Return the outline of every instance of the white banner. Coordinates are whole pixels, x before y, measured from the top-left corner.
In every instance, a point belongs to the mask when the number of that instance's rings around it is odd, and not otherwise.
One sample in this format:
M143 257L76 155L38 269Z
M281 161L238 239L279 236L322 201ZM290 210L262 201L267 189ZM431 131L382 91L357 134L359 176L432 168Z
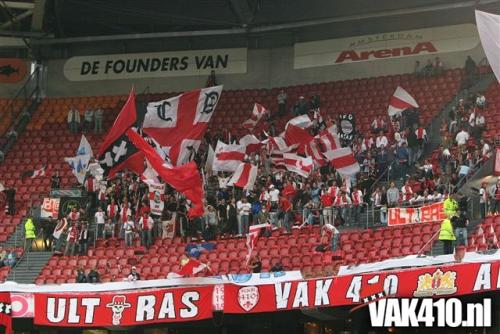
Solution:
M232 48L230 49L221 49L167 52L103 55L74 57L67 60L64 66L64 75L69 81L109 80L139 78L176 77L182 76L209 75L213 69L218 74L224 74L247 73L247 48Z
M149 182L148 184L149 188L149 192L150 204L151 214L158 216L162 216L163 211L164 207L164 202L165 184L157 183L153 183Z
M492 14L476 10L476 22L481 42L489 63L498 81L500 82L500 15Z
M322 66L345 64L350 63L421 55L425 55L468 50L472 49L479 44L479 40L476 28L473 24L458 25L378 34L301 43L295 43L294 48L294 69L299 69Z
M57 218L59 214L59 212L60 198L44 198L41 208L41 212L40 217L43 218Z

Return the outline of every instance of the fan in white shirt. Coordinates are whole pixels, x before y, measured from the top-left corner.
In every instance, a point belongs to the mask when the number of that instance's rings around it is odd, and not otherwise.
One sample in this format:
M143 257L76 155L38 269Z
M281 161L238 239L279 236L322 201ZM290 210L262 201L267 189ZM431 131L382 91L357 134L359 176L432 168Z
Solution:
M469 133L467 131L463 130L462 130L458 133L457 134L455 139L457 143L457 145L461 146L466 144L470 137Z
M279 201L279 197L280 191L277 189L276 189L274 185L272 185L268 188L270 188L269 193L271 203L272 202L277 202Z
M382 133L384 132L380 132L379 136L376 139L376 147L379 148L383 148L387 146L388 145L388 141L387 137Z

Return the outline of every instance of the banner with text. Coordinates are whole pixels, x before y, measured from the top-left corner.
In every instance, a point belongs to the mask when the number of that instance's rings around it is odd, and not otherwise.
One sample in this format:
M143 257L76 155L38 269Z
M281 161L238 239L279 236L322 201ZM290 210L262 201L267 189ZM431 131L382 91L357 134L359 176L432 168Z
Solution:
M272 285L246 286L224 285L224 313L249 313L270 312L310 308L353 305L361 302L360 291L375 284L380 285L380 292L384 291L389 295L400 298L443 296L454 296L491 291L500 289L499 271L500 267L500 261L488 263L472 263L383 272L316 279L301 281L278 283Z
M439 202L419 207L395 208L389 208L388 213L388 226L393 226L410 224L415 223L428 223L436 221L443 221L446 217L443 210L443 203Z
M41 209L41 212L40 217L43 218L56 218L59 216L59 212L60 198L44 198Z
M102 55L73 57L67 60L64 65L64 75L68 80L73 81L108 80L140 78L178 77L182 76L209 75L213 69L218 74L226 74L247 73L247 48L232 48L230 49L196 50L168 52Z
M462 24L458 25L378 34L301 43L295 43L294 48L294 69L298 69L351 63L423 55L470 50L479 45L479 38L475 24Z
M100 327L145 325L155 323L165 323L170 322L193 321L207 319L212 317L212 302L213 286L165 289L136 292L94 293L35 294L35 303L36 309L34 319L35 325L70 327Z

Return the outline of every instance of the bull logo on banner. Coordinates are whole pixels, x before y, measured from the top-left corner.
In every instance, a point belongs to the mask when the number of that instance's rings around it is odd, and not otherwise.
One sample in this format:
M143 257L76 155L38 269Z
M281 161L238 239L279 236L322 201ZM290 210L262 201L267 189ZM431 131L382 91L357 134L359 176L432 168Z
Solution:
M113 296L112 302L107 304L106 307L111 309L113 314L112 319L112 324L116 326L120 325L124 310L131 307L132 306L131 304L127 302L126 297L123 295L117 295Z
M243 287L239 289L238 294L238 302L241 307L247 312L251 311L257 304L260 298L259 291L258 287L254 286L246 286L248 287Z

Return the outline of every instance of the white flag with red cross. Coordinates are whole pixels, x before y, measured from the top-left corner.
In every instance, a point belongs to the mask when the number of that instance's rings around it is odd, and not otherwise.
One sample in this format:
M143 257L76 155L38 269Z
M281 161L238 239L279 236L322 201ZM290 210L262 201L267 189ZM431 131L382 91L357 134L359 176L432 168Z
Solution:
M156 102L152 102L147 105L147 109L143 125L144 132L156 140L168 154L173 165L180 166L192 160L200 145L210 120L220 98L222 90L222 86L215 86L196 90L189 92L164 100Z

